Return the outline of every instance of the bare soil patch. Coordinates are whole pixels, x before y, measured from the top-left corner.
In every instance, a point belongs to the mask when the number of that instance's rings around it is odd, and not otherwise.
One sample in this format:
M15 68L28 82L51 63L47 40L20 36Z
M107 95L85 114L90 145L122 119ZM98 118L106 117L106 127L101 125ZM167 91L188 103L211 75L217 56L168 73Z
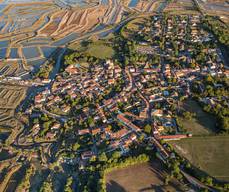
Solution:
M115 170L111 172L106 175L107 185L107 192L136 192L143 191L141 192L154 191L152 190L159 191L168 191L172 192L179 191L183 191L181 188L180 184L176 181L172 181L169 185L165 185L164 182L165 178L167 174L161 163L157 161L150 163L146 163L130 166L126 168Z

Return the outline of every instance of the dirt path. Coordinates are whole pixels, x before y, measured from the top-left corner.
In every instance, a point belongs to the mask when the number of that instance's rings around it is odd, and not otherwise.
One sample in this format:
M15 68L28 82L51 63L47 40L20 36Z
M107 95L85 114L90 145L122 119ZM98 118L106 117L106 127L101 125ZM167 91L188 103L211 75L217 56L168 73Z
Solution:
M12 175L20 169L22 165L16 164L18 165L13 166L7 174L7 175L3 181L0 185L0 191L3 192L5 191L7 187L11 177L12 177Z

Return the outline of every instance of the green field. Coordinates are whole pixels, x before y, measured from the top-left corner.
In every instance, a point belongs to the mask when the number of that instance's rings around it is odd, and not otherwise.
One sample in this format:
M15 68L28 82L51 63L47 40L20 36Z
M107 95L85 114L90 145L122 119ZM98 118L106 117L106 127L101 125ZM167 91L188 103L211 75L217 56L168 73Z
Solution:
M73 44L68 47L71 49L76 50L82 52L83 52L92 56L94 56L101 59L107 59L112 58L113 54L114 56L114 51L111 45L104 40L97 40L96 42L92 42L83 44L84 43L78 44Z
M112 48L106 45L98 43L93 43L89 45L87 50L85 51L89 54L98 58L103 59L111 58L113 56L114 52Z
M178 119L180 123L186 131L193 134L194 135L207 135L212 134L216 132L216 128L215 123L216 125L216 119L214 116L203 111L201 107L196 101L192 100L188 100L184 102L182 107L187 111L191 112L196 114L196 116L189 120L182 117L179 117Z
M129 22L128 23L122 30L122 35L126 38L130 38L134 35L136 35L136 33L140 30L143 25L143 23L147 23L145 22L150 21L146 18L142 17L141 18L137 18L133 20L132 20Z
M178 141L172 141L168 142L171 143L174 147L177 152L189 160L192 164L198 168L199 168L212 176L220 180L224 180L229 181L229 150L228 152L229 146L229 136L207 136L203 137L195 137Z

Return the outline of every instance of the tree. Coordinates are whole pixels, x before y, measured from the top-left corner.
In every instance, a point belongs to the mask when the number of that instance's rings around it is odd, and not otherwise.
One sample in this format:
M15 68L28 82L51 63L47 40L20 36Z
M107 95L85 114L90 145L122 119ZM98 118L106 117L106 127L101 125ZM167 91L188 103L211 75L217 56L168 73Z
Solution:
M184 114L183 115L185 119L190 120L191 120L193 116L195 116L193 113L186 111L182 113Z
M80 148L80 144L79 143L75 143L72 148L75 152L76 151Z
M224 190L229 189L229 184L224 184L224 189L226 189Z
M46 114L42 114L41 118L42 122L43 120L44 122L49 120L49 118Z
M207 177L205 180L206 184L210 186L214 185L213 184L213 179L211 177Z
M107 160L107 157L105 153L106 152L104 152L100 154L99 157L99 161L104 162L108 161Z
M209 74L206 78L206 82L209 83L213 84L214 82L214 80L212 76L210 75Z
M144 131L149 134L151 133L152 127L148 124L144 127Z
M40 190L40 192L53 192L52 187L52 182L48 181L45 181L42 186Z
M114 159L116 159L120 158L121 154L119 151L115 151L112 155L113 160Z
M90 162L95 162L96 160L96 156L92 156L90 159Z
M189 68L195 68L196 67L196 63L192 62L191 62L189 66L191 67Z
M45 130L49 129L49 127L51 123L52 122L48 121L43 124L44 129L47 129Z
M168 175L166 175L164 183L166 185L168 185L170 180L171 180L170 176Z
M39 119L38 118L34 118L36 119L33 119L33 124L35 124L39 123Z
M229 130L229 118L227 117L223 117L221 121L222 129L227 130Z
M64 190L64 192L72 192L73 191L71 187L73 182L72 176L71 178L70 176L67 180Z
M88 119L88 123L91 127L92 126L94 125L94 121L92 117L89 117Z
M142 142L145 138L144 134L142 133L139 137L139 141Z

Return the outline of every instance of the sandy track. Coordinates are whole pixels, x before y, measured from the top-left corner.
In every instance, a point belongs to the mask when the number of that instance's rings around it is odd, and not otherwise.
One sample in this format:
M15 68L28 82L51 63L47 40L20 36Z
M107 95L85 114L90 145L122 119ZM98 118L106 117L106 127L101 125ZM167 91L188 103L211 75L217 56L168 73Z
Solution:
M151 1L142 1L142 0L138 2L135 8L135 9L139 11L143 11L147 9L147 8L151 3Z
M79 33L83 33L91 29L96 25L99 23L101 17L103 17L105 13L106 9L104 6L95 6L97 7L92 7L87 9L81 10L76 10L74 11L70 10L60 11L51 16L50 22L46 24L42 29L38 31L38 34L45 36L51 36L57 39L64 37L69 34L74 32ZM57 21L59 17L60 21Z
M54 21L59 18L63 18L64 16L64 12L62 11L58 11L56 12L55 13L51 15L49 22L43 26L40 30L37 31L37 33L45 36L51 35L53 32L53 31L57 30L58 26L58 24Z
M24 40L24 35L25 35L29 38L31 32L33 33L36 31L45 24L45 19L49 14L53 13L53 9L51 9L47 6L43 7L42 8L48 11L41 15L40 16L31 26L27 27L21 27L22 23L27 21L18 21L11 18L10 13L11 9L14 9L16 5L9 5L4 9L4 13L5 15L9 15L7 19L7 23L1 31L0 38L11 38L12 42L12 44L16 45L19 42ZM19 38L22 36L22 39ZM26 3L25 5L27 5ZM21 7L21 4L20 5Z
M111 22L108 22L111 20L112 16L117 8L117 0L112 0L110 1L109 2L109 7L105 15L104 16L103 23L107 24Z
M104 21L105 19L105 18L109 16L112 11L113 0L109 0L108 3L108 8L105 13L103 17Z

